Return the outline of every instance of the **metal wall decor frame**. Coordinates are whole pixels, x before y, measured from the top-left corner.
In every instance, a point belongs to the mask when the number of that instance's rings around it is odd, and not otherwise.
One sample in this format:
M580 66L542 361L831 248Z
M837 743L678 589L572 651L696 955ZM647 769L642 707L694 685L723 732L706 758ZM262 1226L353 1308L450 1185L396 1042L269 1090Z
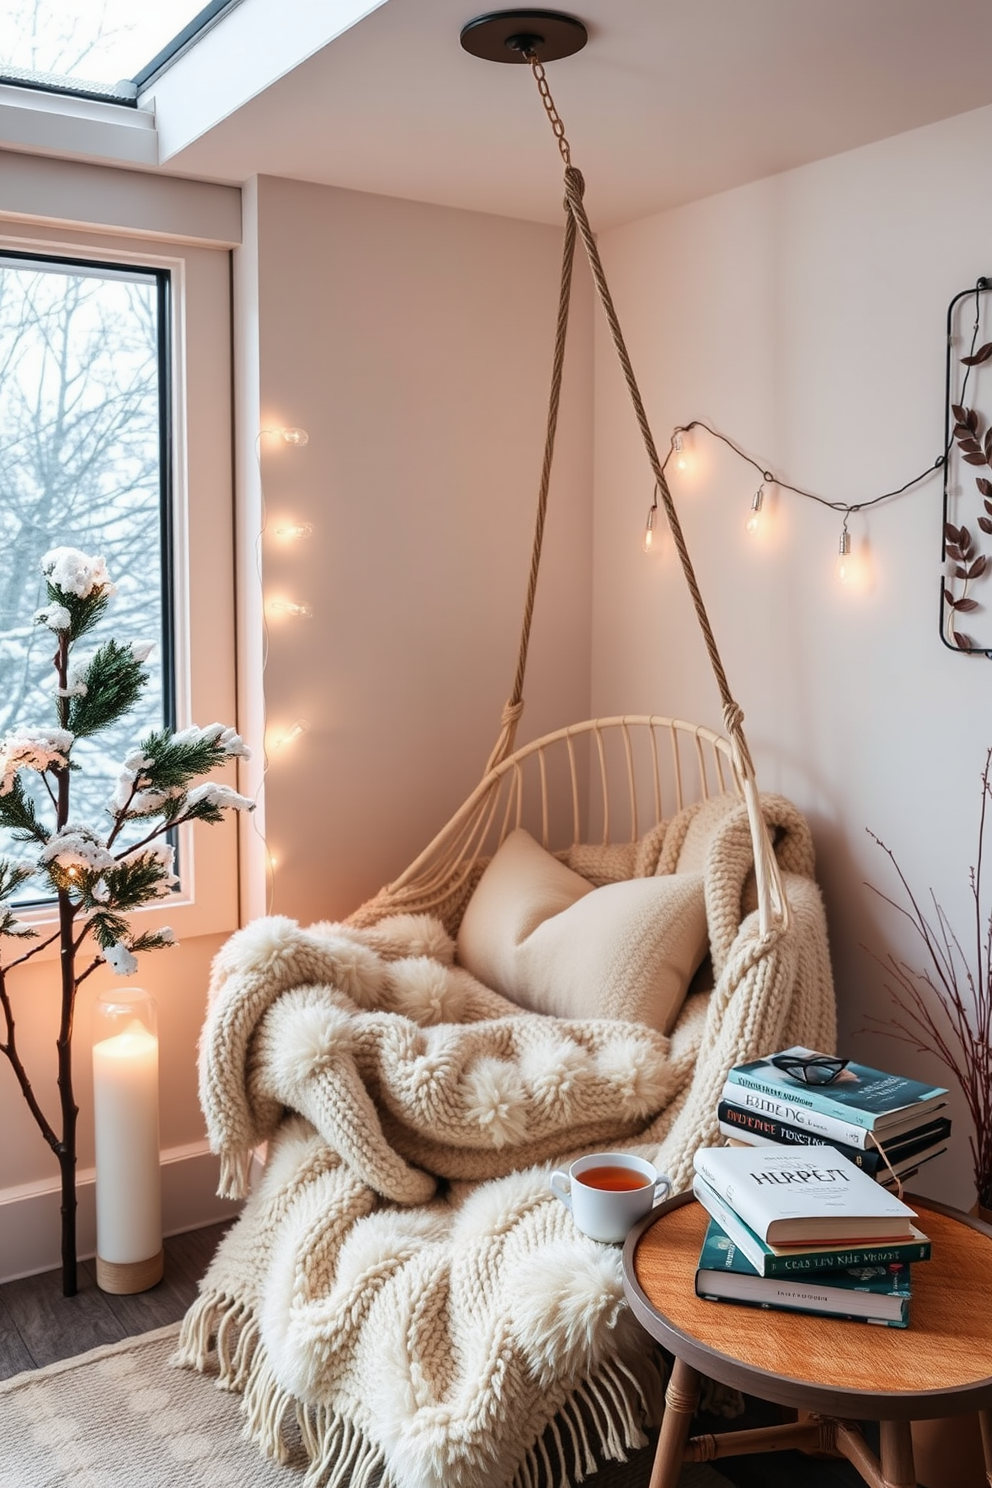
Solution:
M989 305L992 277L980 277L973 286L953 296L947 310L942 550L939 629L942 642L948 649L967 655L992 656L992 606L988 587L992 574L992 376L982 376L984 368L992 366L992 330L981 335ZM974 314L970 327L966 319L967 302L973 302ZM982 413L982 402L989 408L989 413Z

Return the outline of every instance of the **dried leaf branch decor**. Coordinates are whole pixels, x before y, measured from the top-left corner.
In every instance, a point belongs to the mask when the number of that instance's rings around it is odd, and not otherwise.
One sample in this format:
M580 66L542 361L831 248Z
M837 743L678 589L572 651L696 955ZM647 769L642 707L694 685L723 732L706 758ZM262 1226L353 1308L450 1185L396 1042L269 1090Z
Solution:
M957 616L977 610L978 602L970 592L971 584L987 571L989 559L977 550L974 539L965 525L958 526L948 521L944 527L945 553L948 565L944 593L947 616L947 641L963 651L975 650L975 641L959 628ZM951 412L955 421L952 430L952 438L957 445L964 463L992 470L992 424L982 433L980 416L976 409L952 402ZM985 534L992 534L992 481L983 474L974 479L983 504L983 513L977 517L977 525ZM992 356L992 342L987 342L970 355L961 358L962 364L970 369L989 361Z
M50 550L41 561L49 602L33 618L55 635L55 727L19 730L0 741L0 825L29 850L32 861L24 865L0 856L0 941L15 948L13 959L0 959L0 1054L5 1055L37 1127L58 1161L61 1180L61 1236L63 1293L76 1293L76 1135L78 1111L73 1091L72 1045L75 1005L80 986L104 962L118 975L131 976L137 968L137 954L175 944L170 928L138 930L129 921L131 911L169 898L175 885L172 845L159 839L186 822L219 823L228 809L251 810L254 803L225 784L193 781L249 751L235 731L221 724L151 732L123 761L116 789L105 807L105 820L93 826L71 819L72 778L83 767L73 756L76 742L102 733L132 709L148 679L144 664L151 645L110 639L85 658L76 658L75 646L100 620L115 590L102 557L90 557L70 547ZM59 948L60 1014L56 1039L59 1118L49 1118L34 1090L17 1044L10 973L52 944ZM42 934L10 902L26 880L36 876L44 884L38 896L57 904L56 925ZM33 794L24 785L25 774L41 784ZM15 954L29 940L36 944Z
M870 885L871 889L909 923L921 943L924 965L919 971L891 954L883 958L871 952L886 974L885 987L896 1010L890 1019L868 1017L872 1030L903 1041L919 1051L935 1055L961 1089L974 1127L971 1148L978 1203L992 1210L992 905L983 905L983 861L989 804L992 799L992 748L988 751L981 779L981 799L976 860L969 872L970 924L963 943L931 889L929 893L930 907L925 911L911 889L892 851L872 833L868 833L889 859L902 886L903 904Z

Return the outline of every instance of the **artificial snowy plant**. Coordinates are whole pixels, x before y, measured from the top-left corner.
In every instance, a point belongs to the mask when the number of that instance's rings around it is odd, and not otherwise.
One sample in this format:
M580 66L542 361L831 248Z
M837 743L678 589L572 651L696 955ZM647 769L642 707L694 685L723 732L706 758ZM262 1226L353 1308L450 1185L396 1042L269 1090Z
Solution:
M119 975L133 975L138 953L174 944L171 929L137 931L128 920L130 911L169 896L175 884L172 846L162 839L170 830L190 821L220 822L227 809L251 809L253 803L224 784L193 781L248 750L234 729L218 725L151 732L124 761L117 787L106 808L107 821L91 825L72 820L73 746L113 726L133 707L148 679L143 665L152 647L109 639L85 659L75 656L76 645L102 617L115 590L102 559L62 546L42 558L49 603L33 617L54 633L55 727L13 732L0 743L0 825L32 850L33 863L19 864L0 857L0 935L17 948L31 938L37 943L6 961L0 954L0 1004L4 1022L0 1051L6 1056L39 1129L58 1159L61 1177L62 1267L64 1295L76 1294L76 1106L72 1078L72 1034L76 998L80 985L104 961ZM59 946L62 1008L56 1045L61 1131L43 1112L17 1048L8 974L53 943ZM10 907L11 896L32 876L45 884L39 895L57 901L58 927L43 938ZM43 787L41 808L24 786L23 772L33 772Z

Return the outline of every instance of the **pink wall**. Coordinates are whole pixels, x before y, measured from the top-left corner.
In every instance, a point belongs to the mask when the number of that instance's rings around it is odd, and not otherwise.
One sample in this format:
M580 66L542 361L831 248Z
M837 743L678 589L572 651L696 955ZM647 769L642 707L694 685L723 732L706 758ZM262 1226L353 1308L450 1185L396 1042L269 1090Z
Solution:
M704 417L785 479L833 499L852 502L895 488L933 462L942 448L946 307L951 297L991 270L992 202L974 183L985 178L992 137L992 110L984 109L606 233L602 249L659 441L666 447L673 425ZM726 452L695 437L687 443L691 468L671 481L732 687L743 708L761 787L790 795L811 819L831 927L843 1053L946 1084L936 1060L864 1031L868 1015L888 1015L883 975L869 951L921 964L913 933L866 885L896 892L895 878L866 828L890 845L921 897L931 885L968 945L968 868L975 860L981 770L990 741L987 661L947 652L936 631L941 559L941 480L851 519L854 542L871 550L871 582L858 593L844 592L831 575L842 519L785 491L768 494L768 536L754 544L743 531L758 476ZM671 711L720 726L717 694L671 552L646 558L639 545L652 484L605 336L597 338L593 708ZM972 1202L967 1116L956 1094L954 1152L919 1175L922 1191L967 1205Z
M278 860L272 908L305 921L345 914L406 866L479 780L514 674L541 459L560 258L560 234L549 227L264 177L246 195L246 249L240 264L243 325L250 322L244 301L257 298L260 427L303 426L311 438L304 449L262 439L262 470L268 525L261 547L265 591L310 602L313 619L269 618L264 693L270 736L302 716L312 727L292 749L272 752L264 791L268 845ZM587 713L589 697L591 558L591 325L585 275L578 286L541 585L536 608L522 740ZM280 545L272 530L285 518L313 523L312 538ZM241 434L242 456L254 478L253 428Z

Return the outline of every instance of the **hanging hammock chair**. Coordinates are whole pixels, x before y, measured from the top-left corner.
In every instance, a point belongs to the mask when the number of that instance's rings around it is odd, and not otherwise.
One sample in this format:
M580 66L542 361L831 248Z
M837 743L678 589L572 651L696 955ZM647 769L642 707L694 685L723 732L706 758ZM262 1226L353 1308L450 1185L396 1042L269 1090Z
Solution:
M583 176L571 163L570 149L537 56L529 59L564 162L565 220L562 266L544 452L529 577L514 684L502 714L500 731L481 783L431 843L399 877L353 913L349 922L364 927L392 914L424 912L438 915L452 933L457 931L461 913L488 857L525 815L525 769L534 766L539 776L538 811L543 846L549 847L549 772L563 752L567 796L571 804L571 841L557 844L561 850L589 841L587 821L579 805L589 785L577 763L577 741L591 741L598 765L602 842L608 844L617 795L626 800L631 840L636 841L643 821L648 829L660 826L669 803L677 814L687 805L686 752L692 757L695 798L706 801L714 791L739 795L746 808L756 886L758 923L756 950L770 956L790 933L791 913L766 819L760 806L754 768L744 732L744 714L732 694L639 389L585 207ZM573 724L514 751L517 728L525 706L523 695L533 611L539 575L558 416L577 237L581 239L626 384L655 485L655 507L660 497L720 696L726 735L721 737L705 727L655 715L602 718ZM649 787L654 819L643 816L631 740L634 732L645 735L651 761ZM619 771L609 765L607 741L617 735L622 742ZM663 798L661 756L670 761L672 802Z
M565 239L544 459L517 670L495 747L478 787L410 867L342 924L301 927L277 916L238 931L216 959L201 1052L201 1095L226 1194L245 1196L253 1152L267 1140L268 1161L239 1222L224 1240L183 1325L178 1361L217 1374L220 1387L243 1392L247 1429L273 1457L288 1458L295 1429L310 1462L304 1488L565 1488L645 1442L641 1427L661 1414L658 1360L624 1306L618 1251L582 1237L548 1190L549 1163L601 1148L631 1147L670 1174L676 1192L690 1185L695 1147L720 1142L716 1108L729 1066L796 1042L832 1051L836 1024L825 926L807 824L785 799L759 796L739 708L728 685L583 206L583 183L555 126L565 165ZM583 241L722 700L725 734L671 717L637 715L582 720L515 749L550 480L576 241ZM519 828L602 894L634 879L684 878L689 856L703 878L712 984L694 983L669 1032L597 1014L544 1017L525 1012L456 965L456 941L487 866ZM529 58L555 124L539 61Z

